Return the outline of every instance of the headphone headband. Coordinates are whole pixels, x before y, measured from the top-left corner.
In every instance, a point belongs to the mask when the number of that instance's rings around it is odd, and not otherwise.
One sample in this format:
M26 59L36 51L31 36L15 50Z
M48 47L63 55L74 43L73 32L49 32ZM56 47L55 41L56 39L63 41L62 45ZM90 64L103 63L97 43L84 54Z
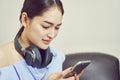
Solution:
M25 51L22 46L21 46L19 42L19 38L21 35L24 29L24 27L21 27L16 36L14 41L16 50L20 53L22 53L26 52ZM21 55L25 56L23 54Z

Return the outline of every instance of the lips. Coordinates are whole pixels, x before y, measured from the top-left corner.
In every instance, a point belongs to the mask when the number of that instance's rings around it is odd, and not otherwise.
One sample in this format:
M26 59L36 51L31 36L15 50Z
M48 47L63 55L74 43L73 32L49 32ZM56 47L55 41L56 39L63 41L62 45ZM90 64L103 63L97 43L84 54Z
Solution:
M49 45L51 41L52 40L43 40L43 42L44 44Z

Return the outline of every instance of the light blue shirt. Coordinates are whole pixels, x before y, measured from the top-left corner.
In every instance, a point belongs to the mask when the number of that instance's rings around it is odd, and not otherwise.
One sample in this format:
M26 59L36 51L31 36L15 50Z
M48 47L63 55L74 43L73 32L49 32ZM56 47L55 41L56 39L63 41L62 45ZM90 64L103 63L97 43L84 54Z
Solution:
M46 80L47 77L51 74L55 72L62 71L62 65L65 59L65 57L63 53L60 53L56 51L51 47L50 46L51 51L53 54L53 58L50 64L44 68L39 68L41 69L30 67L32 66L27 65L24 59L23 59L20 61L14 64L1 68L0 69L0 80Z

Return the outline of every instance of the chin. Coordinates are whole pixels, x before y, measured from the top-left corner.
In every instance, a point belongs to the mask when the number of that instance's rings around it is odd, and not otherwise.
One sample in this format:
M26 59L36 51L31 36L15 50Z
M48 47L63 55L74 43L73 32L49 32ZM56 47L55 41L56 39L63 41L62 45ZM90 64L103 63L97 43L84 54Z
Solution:
M44 46L40 47L40 48L44 50L48 48L48 46Z

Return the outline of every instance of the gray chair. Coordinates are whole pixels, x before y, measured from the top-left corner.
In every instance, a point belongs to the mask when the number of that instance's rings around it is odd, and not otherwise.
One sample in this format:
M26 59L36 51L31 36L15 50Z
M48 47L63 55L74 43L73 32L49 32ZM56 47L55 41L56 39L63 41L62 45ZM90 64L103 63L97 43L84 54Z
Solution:
M117 58L114 56L103 53L95 52L86 52L82 53L76 53L68 54L66 55L66 59L64 63L63 64L63 70L74 65L75 63L81 60L90 60L93 62L84 70L84 74L80 77L80 80L120 80L120 74L119 69L120 71L119 66L119 62L118 58Z

